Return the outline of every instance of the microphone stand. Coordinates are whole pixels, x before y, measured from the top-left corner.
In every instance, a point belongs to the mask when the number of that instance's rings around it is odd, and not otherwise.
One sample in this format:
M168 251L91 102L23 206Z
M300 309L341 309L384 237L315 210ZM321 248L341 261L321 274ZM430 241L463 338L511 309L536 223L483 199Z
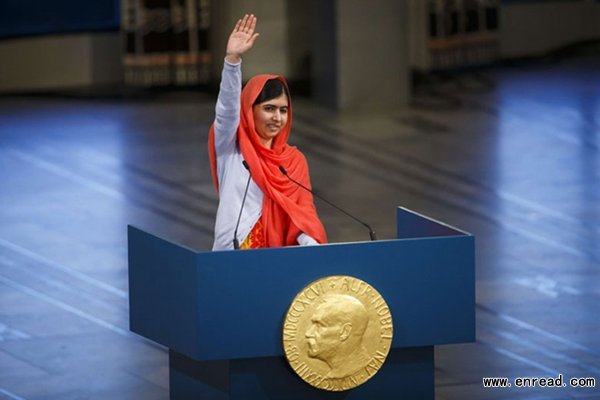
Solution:
M234 248L234 249L238 250L240 248L239 241L237 237L238 228L240 223L242 212L245 202L250 182L251 178L251 176L250 169L248 164L244 159L242 162L244 167L247 169L249 174L245 189L245 190L239 214L234 232L233 244Z
M371 240L373 241L377 240L375 231L371 227L371 226L355 217L349 213L327 200L299 182L294 179L290 177L286 170L283 166L279 166L280 171L291 181L305 190L309 192L329 205L361 224L366 227L369 231L369 235Z

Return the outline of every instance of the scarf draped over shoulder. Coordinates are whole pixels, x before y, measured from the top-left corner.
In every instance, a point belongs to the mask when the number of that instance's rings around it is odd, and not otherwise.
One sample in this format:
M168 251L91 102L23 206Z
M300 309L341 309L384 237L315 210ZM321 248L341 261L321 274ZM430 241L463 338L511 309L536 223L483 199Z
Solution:
M287 123L273 141L271 149L266 148L261 143L255 128L252 105L269 79L278 79L287 87L287 83L282 76L264 74L253 77L242 90L240 120L237 132L237 140L243 157L249 165L252 178L264 193L262 212L262 220L267 247L277 247L297 244L297 236L303 232L320 243L326 243L326 232L315 210L312 194L293 183L278 168L283 165L290 177L311 189L308 166L304 155L294 146L290 146L287 142L291 130L292 116L291 98L289 106ZM219 187L216 164L216 153L214 143L214 126L212 124L209 135L209 156L214 185L218 191Z

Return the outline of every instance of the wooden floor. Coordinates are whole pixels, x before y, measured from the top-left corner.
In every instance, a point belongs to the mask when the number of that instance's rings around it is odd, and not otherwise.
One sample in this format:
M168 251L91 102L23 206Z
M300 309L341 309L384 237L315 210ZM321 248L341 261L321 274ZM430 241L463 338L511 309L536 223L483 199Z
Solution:
M401 205L476 234L477 252L477 343L445 346L436 349L436 399L600 399L600 388L483 388L482 377L566 377L600 377L600 58L588 56L432 78L417 87L413 106L390 115L338 116L304 99L295 99L293 141L307 154L316 191L374 225L380 238L394 238L395 207ZM186 93L162 94L146 99L43 97L0 97L0 399L168 399L168 371L166 350L128 332L128 304L126 226L132 224L198 249L210 249L216 201L209 174L206 148L207 130L213 116L214 96ZM324 204L316 203L332 242L368 240L367 230Z

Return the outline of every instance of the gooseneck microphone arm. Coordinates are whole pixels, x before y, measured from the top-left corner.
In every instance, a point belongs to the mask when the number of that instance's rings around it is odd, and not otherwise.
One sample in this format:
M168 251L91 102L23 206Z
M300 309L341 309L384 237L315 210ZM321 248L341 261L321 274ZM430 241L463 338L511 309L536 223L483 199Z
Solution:
M236 250L240 248L239 241L237 237L238 228L240 223L242 213L250 183L251 178L251 174L250 169L248 164L244 159L242 162L244 167L247 169L249 174L245 189L244 195L242 201L239 214L234 232L233 245Z
M339 211L366 227L369 231L369 235L371 240L373 241L377 240L375 231L371 227L371 226L352 215L329 201L319 195L312 190L302 184L294 179L290 177L286 170L283 166L279 166L280 171L291 181L300 187L309 192L318 198Z

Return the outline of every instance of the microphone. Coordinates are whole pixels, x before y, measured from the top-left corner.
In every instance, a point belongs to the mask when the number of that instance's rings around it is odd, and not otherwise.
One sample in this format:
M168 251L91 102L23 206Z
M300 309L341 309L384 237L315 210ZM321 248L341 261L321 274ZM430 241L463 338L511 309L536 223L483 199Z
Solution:
M249 174L245 189L245 190L239 214L234 232L233 245L236 250L240 248L239 242L237 237L237 233L241 218L242 212L247 194L251 178L251 175L250 168L246 160L242 161L243 166L247 169Z
M377 240L375 231L371 227L371 226L364 222L327 200L299 182L290 177L284 167L280 165L279 168L282 173L291 181L297 185L323 201L334 208L366 227L369 231L369 235L371 240L373 241Z

